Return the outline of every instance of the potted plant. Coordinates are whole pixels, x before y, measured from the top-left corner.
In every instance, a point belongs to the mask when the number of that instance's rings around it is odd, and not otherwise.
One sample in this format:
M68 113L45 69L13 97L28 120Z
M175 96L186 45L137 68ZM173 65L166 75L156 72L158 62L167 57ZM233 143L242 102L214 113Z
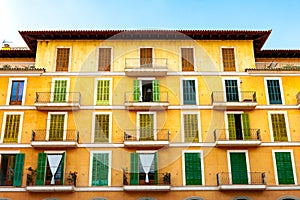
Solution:
M128 168L122 168L123 174L123 185L128 185L128 180L126 179L128 179L126 175L128 170L126 169Z
M164 184L170 184L170 176L171 176L169 172L165 172L167 173L163 173L163 180Z
M78 172L74 171L75 172L70 171L68 176L67 179L67 180L70 185L72 185L76 186L76 181Z
M26 185L33 185L34 183L35 178L37 170L33 169L31 166L28 168L27 169L29 172L27 175Z

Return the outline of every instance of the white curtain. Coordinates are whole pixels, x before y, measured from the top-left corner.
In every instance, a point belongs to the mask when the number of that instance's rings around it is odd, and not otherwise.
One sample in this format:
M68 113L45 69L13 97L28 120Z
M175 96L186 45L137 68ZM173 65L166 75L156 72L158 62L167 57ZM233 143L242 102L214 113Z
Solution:
M149 183L149 177L148 175L151 168L152 163L154 159L154 154L139 154L140 161L143 169L146 175L145 180L146 183Z
M47 155L48 160L50 167L50 168L52 175L51 184L55 184L55 178L54 180L55 173L56 173L59 166L60 162L62 158L62 155Z

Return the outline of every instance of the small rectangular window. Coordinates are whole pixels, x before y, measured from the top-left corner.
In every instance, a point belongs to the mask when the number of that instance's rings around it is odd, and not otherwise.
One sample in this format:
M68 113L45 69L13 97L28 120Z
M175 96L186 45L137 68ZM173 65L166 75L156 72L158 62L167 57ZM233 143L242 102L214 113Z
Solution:
M226 71L236 71L235 61L234 48L222 48L222 54L223 66L223 70Z
M69 64L70 48L57 48L56 63L56 71L63 71L67 72L68 70Z
M280 87L280 83L279 80L267 80L267 86L269 101L270 104L282 104L281 91Z
M111 48L99 48L99 54L98 67L98 71L110 71L111 69Z
M181 59L182 67L182 71L194 71L194 49L192 48L181 48Z
M273 134L274 141L288 141L287 132L286 124L285 122L285 118L284 114L271 114L271 118Z
M24 87L24 81L18 80L14 81L12 81L12 86L11 91L10 100L9 104L12 105L21 105L22 103Z
M10 114L6 115L6 120L4 133L4 137L3 142L6 143L17 143L18 141L18 136L20 127L20 123L21 115L17 114Z

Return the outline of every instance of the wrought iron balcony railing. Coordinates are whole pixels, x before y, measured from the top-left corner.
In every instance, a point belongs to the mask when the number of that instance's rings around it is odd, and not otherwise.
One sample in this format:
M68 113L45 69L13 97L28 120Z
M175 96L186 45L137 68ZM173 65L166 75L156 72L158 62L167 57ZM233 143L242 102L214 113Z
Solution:
M36 181L36 169L34 173L28 173L26 179L26 185L29 186L66 186L64 185L76 186L77 178L77 173L70 173L70 172L62 174L60 175L63 175L63 179L55 179L55 180L52 184L51 181L52 178L50 174L49 176L47 175L44 179L44 183L42 184L37 184Z
M167 129L156 129L143 128L139 129L133 129L125 130L124 133L124 141L169 141L170 139L170 131Z
M148 68L159 69L167 69L168 67L168 59L166 58L126 58L125 61L125 69L140 69L144 68L144 69Z
M215 129L214 132L214 140L217 141L230 141L245 140L256 141L261 141L260 129L236 129L232 130L226 129Z
M75 130L69 130L71 129L63 130L58 130L52 129L48 130L44 129L41 129L37 130L32 130L32 141L68 141L77 142L78 144L79 138L79 131Z
M66 92L62 93L52 92L37 92L36 95L35 103L76 103L80 104L81 99L81 95L80 92Z
M225 185L232 185L236 184L243 185L266 185L266 180L265 173L263 172L221 172L217 174L217 184L218 186Z
M254 91L241 91L237 93L226 93L226 91L213 91L211 95L212 103L216 103L233 102L257 102L256 97L256 92Z
M158 185L156 186L163 185L171 185L171 173L151 173L151 171L148 175L148 178L146 178L146 174L144 173L130 173L127 172L123 173L123 185Z

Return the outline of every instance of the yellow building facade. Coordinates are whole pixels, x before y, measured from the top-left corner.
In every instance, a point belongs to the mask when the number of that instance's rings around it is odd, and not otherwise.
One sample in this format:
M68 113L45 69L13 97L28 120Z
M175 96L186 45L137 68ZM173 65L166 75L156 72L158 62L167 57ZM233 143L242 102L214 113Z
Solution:
M4 49L0 51L0 160L0 199L84 199L91 200L130 199L146 200L175 199L191 200L214 199L246 200L255 199L299 199L300 161L299 124L300 85L298 86L300 67L300 50L261 50L271 31L228 31L196 30L164 31L160 30L122 31L20 31L21 36L28 45L29 50Z

